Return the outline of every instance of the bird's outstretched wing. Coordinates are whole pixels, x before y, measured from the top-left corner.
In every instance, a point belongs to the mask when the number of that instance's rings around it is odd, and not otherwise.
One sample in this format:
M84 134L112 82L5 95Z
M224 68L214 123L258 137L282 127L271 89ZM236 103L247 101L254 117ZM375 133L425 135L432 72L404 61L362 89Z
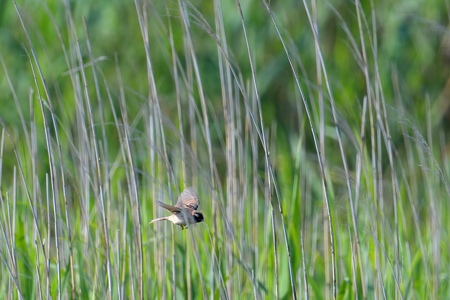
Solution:
M176 204L176 207L181 208L186 208L192 211L193 210L197 210L197 209L199 205L199 201L198 196L196 192L193 188L189 187L188 187L181 193Z
M176 213L181 211L181 208L177 206L174 206L166 204L160 201L156 201L157 204L173 213Z

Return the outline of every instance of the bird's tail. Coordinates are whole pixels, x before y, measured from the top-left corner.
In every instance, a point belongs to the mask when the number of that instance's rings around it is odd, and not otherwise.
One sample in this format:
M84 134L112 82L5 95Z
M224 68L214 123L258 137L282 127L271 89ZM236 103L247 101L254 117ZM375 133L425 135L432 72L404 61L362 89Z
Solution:
M162 218L158 218L154 219L148 223L150 224L158 221L167 220L167 217L160 217Z

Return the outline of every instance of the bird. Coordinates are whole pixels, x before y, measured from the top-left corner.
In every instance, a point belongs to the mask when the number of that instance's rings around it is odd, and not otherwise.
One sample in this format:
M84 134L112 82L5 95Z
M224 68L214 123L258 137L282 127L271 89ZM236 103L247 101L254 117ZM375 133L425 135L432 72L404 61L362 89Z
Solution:
M199 205L199 201L197 193L192 187L188 187L181 193L175 206L164 203L160 201L155 201L158 205L172 212L171 216L153 219L149 224L159 221L167 220L178 226L183 230L192 224L198 223L204 221L204 217L202 212L197 211Z

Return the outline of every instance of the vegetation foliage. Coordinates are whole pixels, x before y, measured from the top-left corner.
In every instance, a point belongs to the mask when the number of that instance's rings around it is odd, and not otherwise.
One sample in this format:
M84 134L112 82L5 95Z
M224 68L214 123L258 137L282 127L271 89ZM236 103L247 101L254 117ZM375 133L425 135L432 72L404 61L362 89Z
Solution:
M0 294L10 299L130 299L193 299L250 297L260 299L442 299L449 298L450 163L449 159L450 77L449 1L261 1L117 1L0 1L0 118L1 122L0 157ZM167 214L154 203L158 200L175 203L180 192L189 185L198 191L205 221L182 231L168 222L148 224L151 219Z

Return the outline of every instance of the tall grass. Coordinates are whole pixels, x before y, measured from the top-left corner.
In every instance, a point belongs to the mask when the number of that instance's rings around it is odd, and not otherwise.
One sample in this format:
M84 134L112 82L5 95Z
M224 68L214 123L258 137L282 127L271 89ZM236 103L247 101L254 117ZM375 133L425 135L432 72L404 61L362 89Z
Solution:
M356 1L345 9L315 2L287 3L285 7L273 2L253 3L214 1L206 6L183 0L168 3L135 1L133 10L120 4L87 4L43 2L28 7L25 3L11 4L12 17L21 27L19 38L23 43L19 59L0 49L3 76L0 82L6 108L1 113L0 176L1 187L0 256L1 260L0 293L10 299L91 299L201 299L249 297L259 299L444 299L450 295L448 280L449 179L448 135L441 115L432 112L439 95L424 88L424 105L411 106L402 96L404 76L394 67L386 69L379 46L378 7ZM197 189L206 221L181 231L169 222L148 223L151 219L168 214L157 206L154 201L173 202L187 185ZM320 21L326 13L339 21L338 42L346 45L343 54L330 53L324 41L329 29ZM291 9L303 17L303 47L289 25ZM353 66L352 73L339 78L340 66L347 63ZM251 25L255 16L264 19L260 33ZM122 27L125 33L114 39L114 31ZM115 25L102 13L121 23ZM423 106L426 120L420 121Z

